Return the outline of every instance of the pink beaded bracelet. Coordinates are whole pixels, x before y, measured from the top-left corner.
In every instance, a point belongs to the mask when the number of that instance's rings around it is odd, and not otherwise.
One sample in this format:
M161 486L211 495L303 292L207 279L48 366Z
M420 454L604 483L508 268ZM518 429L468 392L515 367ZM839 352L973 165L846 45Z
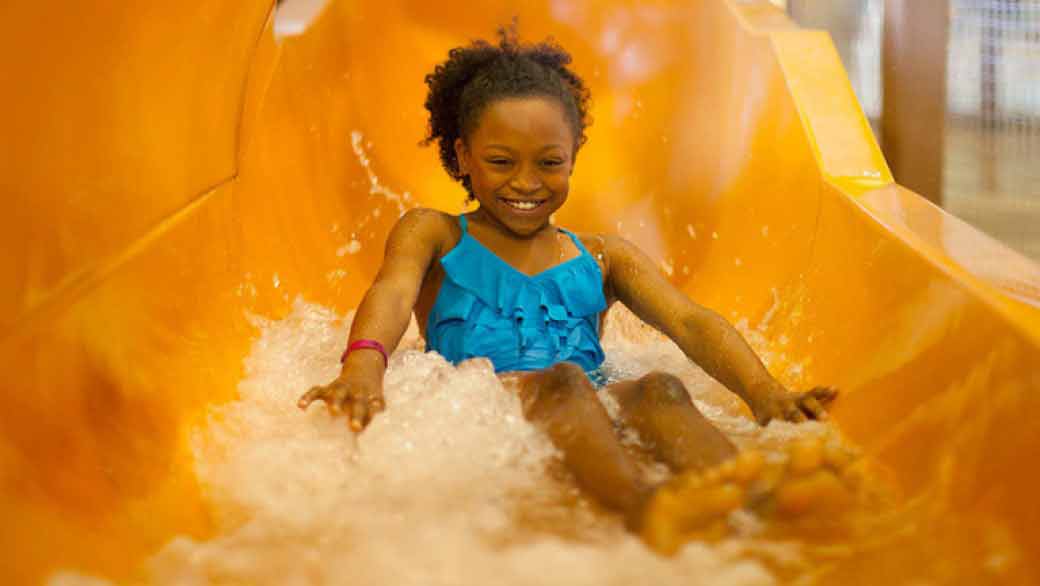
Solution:
M347 348L341 356L341 363L343 363L351 352L358 349L373 349L379 351L382 355L384 359L384 367L388 366L388 355L383 345L377 341L369 339L359 339L349 344Z

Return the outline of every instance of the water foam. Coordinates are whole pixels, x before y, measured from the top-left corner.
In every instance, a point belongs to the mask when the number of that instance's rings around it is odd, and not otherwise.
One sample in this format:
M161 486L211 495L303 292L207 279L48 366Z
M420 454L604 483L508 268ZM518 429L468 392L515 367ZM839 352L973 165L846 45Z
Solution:
M202 542L182 536L171 541L140 569L139 583L185 586L219 583L267 585L324 584L669 584L757 585L775 582L761 561L764 555L781 564L798 559L798 545L764 542L754 536L756 523L745 512L733 518L743 535L712 544L690 543L675 558L659 558L623 529L618 519L586 500L560 469L558 454L546 437L524 419L518 399L501 385L487 360L473 360L456 367L435 354L423 354L414 323L400 349L392 356L385 382L387 410L357 437L318 404L303 413L294 403L309 386L328 382L338 374L338 357L350 323L326 309L297 299L290 315L281 321L254 319L261 333L246 361L238 400L213 408L207 424L194 433L196 472L220 527L216 537ZM774 451L795 436L830 434L827 425L774 423L763 429L752 421L739 400L690 363L674 345L624 311L610 313L604 343L609 358L607 368L621 376L637 376L656 369L675 373L685 382L700 409L740 446ZM50 579L53 586L97 585L98 579L61 572Z

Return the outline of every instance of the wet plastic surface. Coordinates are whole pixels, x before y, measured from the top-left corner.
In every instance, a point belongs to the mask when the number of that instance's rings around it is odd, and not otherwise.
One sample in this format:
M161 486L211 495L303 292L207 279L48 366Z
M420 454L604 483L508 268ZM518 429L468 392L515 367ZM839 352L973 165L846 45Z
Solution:
M4 285L0 290L0 358L7 380L0 417L1 581L26 584L62 566L118 577L175 533L205 536L213 528L192 471L187 436L207 406L234 398L243 358L255 333L245 314L284 316L297 295L343 312L356 304L380 261L383 238L402 210L419 204L459 212L464 194L441 171L434 150L416 147L425 130L422 76L455 45L490 34L517 13L526 39L553 35L572 52L596 99L589 144L580 152L570 200L556 220L576 231L615 231L637 242L691 296L731 319L754 322L789 361L773 373L794 387L831 383L844 391L834 413L844 432L884 467L919 514L913 532L877 540L842 565L820 571L825 582L942 579L943 561L923 565L905 535L939 537L952 531L1002 543L998 560L980 545L977 554L1013 583L1034 577L1040 542L1039 474L1029 460L1040 448L1032 416L1040 407L1040 269L976 231L893 183L825 33L796 30L769 2L497 2L481 10L419 2L332 3L304 35L275 42L270 4L230 2L70 5L53 14L42 5L14 4L0 8L4 21L21 23L0 40L0 68L13 91L0 96L5 128L0 173L10 212L0 218Z

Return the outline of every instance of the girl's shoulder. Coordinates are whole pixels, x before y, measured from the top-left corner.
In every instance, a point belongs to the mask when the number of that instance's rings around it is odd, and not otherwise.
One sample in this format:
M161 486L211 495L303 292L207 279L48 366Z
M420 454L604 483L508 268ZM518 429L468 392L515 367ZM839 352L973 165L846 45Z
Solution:
M407 210L399 219L393 231L405 233L409 238L421 240L431 245L436 249L450 249L461 236L458 217L435 209L418 207Z
M585 248L594 256L600 255L605 252L605 239L608 235L596 233L582 233L567 231L578 239Z
M616 234L608 233L574 233L600 266L605 276L609 278L612 266L635 264L645 265L648 263L653 264L645 254L634 244L628 240Z
M566 232L576 237L581 244L593 258L599 266L604 275L608 275L610 265L608 256L609 242L612 236L608 234L592 233L580 233L568 231Z
M581 233L571 232L594 257L603 262L608 262L610 254L619 250L627 246L633 246L627 240L615 234L607 233Z
M431 208L420 207L416 207L407 210L402 214L398 221L400 223L409 223L434 227L448 223L457 223L457 217L442 211Z

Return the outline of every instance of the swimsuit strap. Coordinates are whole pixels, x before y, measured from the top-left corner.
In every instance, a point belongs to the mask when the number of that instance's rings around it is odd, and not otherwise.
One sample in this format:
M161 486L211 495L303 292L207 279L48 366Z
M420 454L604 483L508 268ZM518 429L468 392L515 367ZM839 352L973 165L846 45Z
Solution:
M576 235L570 231L563 228L557 228L562 232L569 236L581 253L587 255L592 256Z
M459 214L459 224L463 234L467 234L467 217L463 214Z

